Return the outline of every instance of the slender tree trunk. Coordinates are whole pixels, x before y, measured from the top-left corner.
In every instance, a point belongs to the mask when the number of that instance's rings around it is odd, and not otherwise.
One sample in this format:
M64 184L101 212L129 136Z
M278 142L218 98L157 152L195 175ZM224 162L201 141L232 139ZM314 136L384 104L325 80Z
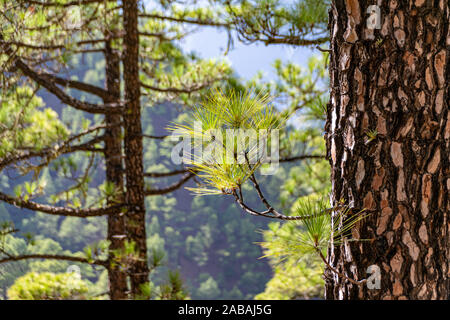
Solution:
M117 202L123 202L124 188L123 170L122 159L121 116L116 114L105 114L105 121L108 127L105 131L105 150L106 174L106 181L113 184L116 189L117 196L108 200L108 205L113 205ZM108 269L110 298L113 300L122 300L127 298L127 277L126 270L117 263L114 263L114 252L123 251L126 232L125 227L125 215L119 210L113 214L108 215L108 222L107 238L110 242L110 252L109 260L112 262ZM106 71L106 86L109 96L105 103L111 103L120 101L120 59L112 50L110 42L107 42L105 49Z
M124 140L126 175L126 202L128 207L127 218L127 234L130 240L135 243L140 259L133 264L131 272L131 289L133 296L141 294L141 286L148 282L149 271L147 259L145 219L145 203L143 165L143 147L141 121L140 98L139 63L138 7L137 1L133 0L123 0L123 16L125 36L123 40L125 47L123 61L126 108L124 112L124 127L125 131Z
M381 17L380 29L371 30L367 24L369 6L378 2L365 0L333 0L330 12L331 51L330 60L330 80L331 89L326 128L327 149L332 171L332 200L334 204L342 198L353 208L366 208L371 215L352 229L353 238L374 239L370 242L354 242L330 248L328 257L330 264L349 277L360 280L371 275L366 273L368 266L375 265L381 269L381 283L379 289L353 285L327 270L326 299L446 299L450 298L449 269L450 246L448 214L450 210L449 198L450 180L449 154L450 120L448 116L449 86L449 0L402 0L378 1ZM368 130L377 130L374 140L368 139Z

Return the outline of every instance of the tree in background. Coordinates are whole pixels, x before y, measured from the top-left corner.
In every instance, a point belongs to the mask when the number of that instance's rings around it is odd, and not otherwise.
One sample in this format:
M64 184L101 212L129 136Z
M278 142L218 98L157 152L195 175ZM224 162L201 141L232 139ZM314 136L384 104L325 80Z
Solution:
M113 299L123 299L127 296L126 275L130 276L132 295L136 297L141 294L149 274L146 243L144 198L148 195L158 195L173 191L189 179L191 174L184 176L178 183L167 188L146 189L144 183L142 144L144 136L140 127L141 75L146 72L144 79L153 80L154 84L145 84L147 91L176 95L193 93L226 76L228 67L224 64L186 59L164 34L172 31L177 33L177 27L166 31L164 23L146 23L138 30L138 16L140 9L136 1L126 1L121 5L112 1L83 1L74 5L71 1L39 2L22 1L12 4L3 0L2 17L5 21L1 36L3 51L3 81L2 93L7 94L19 84L27 84L35 90L28 94L30 101L40 86L58 98L59 102L88 113L104 115L103 122L90 127L86 126L83 131L71 135L60 128L56 128L58 136L52 135L50 130L38 132L32 139L37 140L42 136L55 137L52 141L41 140L38 144L31 144L24 138L21 128L38 119L22 119L21 108L27 108L29 101L24 101L15 114L5 112L12 127L6 128L6 134L14 135L17 145L12 145L8 138L3 139L5 146L2 168L20 163L23 171L25 161L41 158L41 163L30 161L26 172L34 171L33 181L26 183L26 195L17 186L15 198L2 192L1 200L20 207L55 215L81 217L108 216L108 259L104 261L80 257L75 261L101 265L109 270L110 294ZM106 180L103 187L107 207L81 209L88 189L91 164L82 175L75 178L77 183L64 192L62 197L54 196L53 200L58 203L63 197L67 205L59 207L30 201L30 197L37 196L42 189L39 183L40 171L59 156L74 152L87 152L95 162L95 153L104 154L106 166ZM69 61L76 54L103 53L106 61L105 67L106 89L78 81L60 77L55 74L70 69ZM8 252L3 252L7 257L2 262L42 258L73 261L73 256L29 255L10 256ZM64 88L74 89L102 99L102 103L91 103L72 97ZM120 59L122 63L124 90L120 93ZM168 176L172 173L148 173L150 177ZM182 83L187 74L190 80L189 87ZM138 53L141 45L144 49L145 54ZM134 251L129 255L125 254L131 247ZM85 141L79 145L73 144L81 140ZM123 18L123 30L119 27ZM173 75L166 72L175 69ZM179 86L169 87L174 82ZM4 103L12 103L10 98ZM69 165L75 166L68 160ZM122 95L126 103L121 100Z

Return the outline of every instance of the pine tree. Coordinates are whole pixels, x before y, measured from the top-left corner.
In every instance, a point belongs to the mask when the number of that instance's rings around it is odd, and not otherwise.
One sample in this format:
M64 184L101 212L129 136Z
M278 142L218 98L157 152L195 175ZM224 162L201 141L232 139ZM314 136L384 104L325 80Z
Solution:
M149 270L146 243L144 197L163 194L174 191L193 176L185 170L165 173L144 173L142 150L144 136L140 125L141 91L145 90L144 95L149 97L147 102L156 103L164 99L186 102L195 97L197 92L228 76L230 70L226 64L185 57L172 40L183 37L180 27L170 25L159 17L146 17L144 7L137 1L63 1L23 1L15 2L2 1L2 30L0 36L2 48L2 94L5 99L19 85L27 85L35 90L28 94L31 99L40 87L55 96L59 102L92 115L102 115L104 120L79 132L71 134L58 126L52 130L59 130L53 140L33 145L25 141L21 126L14 126L6 129L17 139L18 143L10 147L10 141L4 138L1 168L6 169L18 165L36 173L30 186L38 186L40 171L59 157L76 152L86 152L94 157L104 157L106 165L106 180L103 186L106 202L95 208L83 208L82 194L89 188L89 169L83 174L84 180L78 178L79 184L64 193L65 204L60 197L54 197L55 202L62 202L61 206L38 203L30 199L38 194L33 190L24 194L17 192L15 196L0 192L1 201L23 208L60 216L72 216L82 218L107 215L108 219L109 256L105 261L91 256L77 259L69 256L35 255L8 256L0 262L42 258L84 262L104 266L109 272L111 299L125 299L128 293L126 278L130 278L132 297L142 296L148 282ZM105 88L58 76L59 71L72 69L70 62L76 55L103 54L106 62L105 73L106 83ZM164 188L149 188L145 186L144 177L158 178L185 173L178 183ZM94 103L75 98L66 88L84 92L92 100L102 102ZM7 117L21 117L20 108L26 108L29 102L22 99L17 111ZM196 14L190 23L214 23L207 20L201 20ZM135 248L130 260L127 256L127 248ZM39 133L50 136L51 130ZM157 139L163 138L149 136L144 138ZM121 86L122 76L124 81L123 92ZM5 103L13 103L11 97ZM25 119L21 125L29 125ZM139 18L147 21L138 23ZM41 159L38 165L35 159Z

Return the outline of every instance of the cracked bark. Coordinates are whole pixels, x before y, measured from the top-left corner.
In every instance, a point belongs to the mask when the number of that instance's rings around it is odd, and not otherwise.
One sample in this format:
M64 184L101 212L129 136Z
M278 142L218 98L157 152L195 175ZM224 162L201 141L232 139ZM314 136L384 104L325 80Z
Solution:
M121 126L116 124L121 123L121 116L116 114L105 114L105 120L107 127L105 130L105 152L104 152L106 167L106 181L114 184L117 191L117 197L113 199L108 199L108 206L118 202L123 203L124 186L122 157L122 142L121 137L122 131ZM123 300L127 298L128 287L126 271L117 264L110 264L114 259L113 251L123 251L126 231L125 228L125 217L120 209L109 215L107 221L107 238L110 242L110 249L108 271L110 298L113 300ZM110 41L105 44L106 76L106 86L108 93L108 97L104 102L116 102L120 100L120 58L113 52Z
M381 270L381 288L368 290L367 286L356 286L327 271L326 299L446 299L450 298L449 267L450 246L448 214L450 210L449 197L450 181L449 156L450 120L448 116L449 51L450 41L448 0L377 1L381 11L381 29L367 29L367 10L372 1L334 0L330 11L330 83L331 87L326 126L327 155L331 165L333 205L342 198L353 207L366 209L372 214L352 229L353 238L376 239L373 243L367 242L350 243L330 248L328 254L329 263L350 278L359 280L367 277L366 270L371 265L377 265ZM379 133L373 141L368 141L366 132L375 129Z
M147 262L147 255L145 221L145 216L146 212L145 205L144 177L143 162L143 140L141 123L140 96L139 65L139 44L138 21L138 5L136 0L123 0L123 18L125 34L123 40L125 48L123 59L123 63L126 107L124 113L124 125L125 133L124 138L125 160L126 184L126 201L128 209L126 219L126 223L127 233L129 240L135 242L138 251L139 259L132 265L130 278L132 294L134 298L142 293L142 285L148 283L149 270Z

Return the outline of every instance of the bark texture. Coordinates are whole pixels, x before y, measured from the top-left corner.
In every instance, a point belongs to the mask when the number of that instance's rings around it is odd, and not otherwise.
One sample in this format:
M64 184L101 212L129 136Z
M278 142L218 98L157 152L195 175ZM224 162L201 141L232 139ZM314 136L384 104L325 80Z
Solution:
M126 106L123 117L125 133L124 140L126 183L126 202L128 209L126 217L127 235L130 241L135 243L136 249L138 250L139 260L132 264L130 278L132 295L135 297L141 294L141 286L148 283L149 270L147 262L147 255L145 221L145 203L143 161L143 140L141 123L140 96L139 65L139 45L138 22L138 1L132 0L123 0L123 18L125 34L123 40L124 45L123 68Z
M105 114L105 122L107 126L105 130L105 152L104 152L106 167L106 181L115 185L117 197L108 199L108 206L123 202L124 194L124 186L122 158L121 120L121 116L116 114ZM126 270L117 263L114 263L115 257L114 252L119 252L123 250L126 237L125 222L125 217L120 208L108 216L107 220L107 238L110 242L110 250L108 271L110 298L113 300L122 300L127 298L127 277ZM111 47L111 43L107 42L105 46L106 76L106 86L108 93L108 98L103 101L106 103L112 103L120 101L120 59L113 51Z
M331 38L330 73L331 88L326 127L327 153L332 169L332 201L336 204L341 198L353 208L366 208L370 215L352 229L353 238L370 239L374 241L345 243L344 245L331 247L328 254L329 263L347 276L359 280L369 277L366 271L369 266L377 265L381 272L381 289L368 289L367 285L355 286L327 270L326 299L450 299L449 268L450 247L448 214L450 210L449 198L450 180L449 156L450 152L449 85L449 0L405 0L401 1L333 0L330 12L330 34ZM369 6L376 4L380 7L381 19L380 29L371 30L367 24ZM378 132L374 139L369 139L367 133L374 129Z

